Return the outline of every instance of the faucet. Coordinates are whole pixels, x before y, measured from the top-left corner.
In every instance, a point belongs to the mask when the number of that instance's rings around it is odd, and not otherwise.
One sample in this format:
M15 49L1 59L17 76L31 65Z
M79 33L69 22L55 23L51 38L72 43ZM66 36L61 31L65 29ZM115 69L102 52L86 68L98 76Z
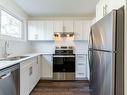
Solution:
M6 58L11 54L8 54L7 49L8 46L9 48L9 42L7 41L5 41L4 46L4 57Z

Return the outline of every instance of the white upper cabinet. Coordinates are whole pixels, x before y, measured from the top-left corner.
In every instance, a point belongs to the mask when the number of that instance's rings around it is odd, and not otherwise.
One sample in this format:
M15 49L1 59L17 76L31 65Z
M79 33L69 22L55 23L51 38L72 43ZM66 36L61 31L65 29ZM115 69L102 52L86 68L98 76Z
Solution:
M73 20L55 20L54 23L54 32L73 32Z
M54 23L54 32L63 32L63 21L61 20L55 20Z
M53 21L46 21L46 31L44 33L44 40L53 40L53 32L54 34L53 28L53 24L54 26Z
M28 40L43 40L41 41L46 40L53 40L53 21L29 21L28 24Z
M74 23L74 30L75 36L75 40L90 40L88 39L89 37L90 29L91 25L91 21L89 20L75 20Z
M73 32L73 20L64 20L63 23L63 32Z
M88 41L89 39L90 29L92 22L93 21L86 20L84 21L83 22L83 34L82 32L83 38L81 39L86 40Z
M83 28L83 21L81 20L75 20L74 23L74 28L75 40L82 40L83 36L82 38Z
M104 5L105 7L104 3L105 5L104 0L100 0L96 6L96 21L97 21L103 17L105 13L104 12Z
M52 21L54 20L50 20L40 21L37 20L33 21L28 21L28 40L35 41L39 41L37 40L44 41L53 41L54 33L55 32L74 32L75 36L75 40L88 40L88 38L90 30L90 20L58 20Z
M121 7L125 5L125 0L116 0L118 1L114 0L100 0L96 6L96 21L100 20L102 18L107 14L109 13L114 9L119 9Z
M28 24L28 40L43 40L44 38L45 26L45 22L43 21L29 21Z
M105 3L107 7L107 13L111 12L113 9L118 9L124 5L125 1L126 0L116 0L118 1L114 0L105 0Z

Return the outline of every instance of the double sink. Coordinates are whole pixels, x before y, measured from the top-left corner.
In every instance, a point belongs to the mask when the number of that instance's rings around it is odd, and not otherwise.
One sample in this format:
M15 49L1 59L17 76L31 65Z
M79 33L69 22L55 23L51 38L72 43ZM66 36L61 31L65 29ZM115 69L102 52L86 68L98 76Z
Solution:
M12 57L1 59L0 61L14 61L19 60L30 56L15 56L17 57Z

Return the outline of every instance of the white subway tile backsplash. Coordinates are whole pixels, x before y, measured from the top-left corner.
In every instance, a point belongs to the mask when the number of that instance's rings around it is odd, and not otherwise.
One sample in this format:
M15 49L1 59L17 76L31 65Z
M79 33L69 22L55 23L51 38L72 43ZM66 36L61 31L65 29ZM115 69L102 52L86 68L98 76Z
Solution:
M13 56L22 54L31 52L31 43L23 41L7 41L9 42L9 46L7 48L7 52L12 55L9 56ZM3 57L4 51L5 45L4 47L5 41L6 40L0 40L0 58Z

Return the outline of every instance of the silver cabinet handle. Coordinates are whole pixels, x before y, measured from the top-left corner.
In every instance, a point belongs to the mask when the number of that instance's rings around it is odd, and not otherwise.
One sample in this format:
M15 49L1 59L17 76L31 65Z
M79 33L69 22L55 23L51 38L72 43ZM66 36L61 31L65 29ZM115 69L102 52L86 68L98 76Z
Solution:
M31 76L33 72L32 69L32 67L30 67L29 70L29 75Z
M79 73L77 74L84 75L84 73L83 73Z
M38 39L38 34L36 34L34 35L36 40Z
M103 6L103 16L105 16L105 6Z
M86 64L80 63L77 65L84 65Z
M9 74L5 74L1 76L0 75L0 80L2 80L10 76L11 74L11 72L7 73Z

